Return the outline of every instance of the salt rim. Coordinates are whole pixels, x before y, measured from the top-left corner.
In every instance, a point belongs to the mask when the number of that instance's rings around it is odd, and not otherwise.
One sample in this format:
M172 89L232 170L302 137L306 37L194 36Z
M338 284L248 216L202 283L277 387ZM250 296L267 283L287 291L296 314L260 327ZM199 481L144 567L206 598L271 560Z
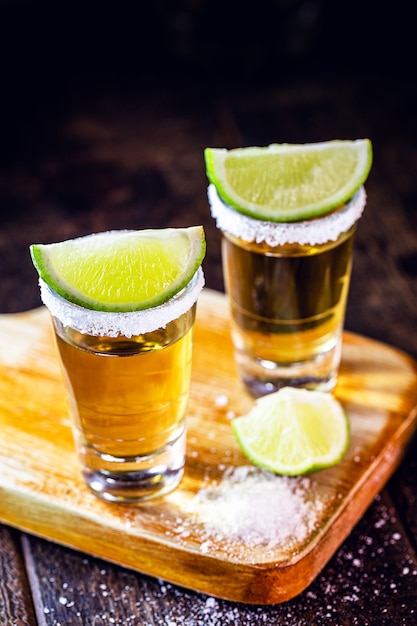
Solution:
M63 325L73 328L83 334L89 334L95 336L101 336L116 337L122 335L128 338L133 336L151 332L166 326L170 322L188 311L195 303L204 286L204 274L201 266L185 288L166 302L161 305L145 310L129 312L104 312L87 309L66 300L57 294L40 278L39 282L42 301L49 310L52 316L58 318Z
M366 192L362 186L343 208L322 217L298 222L281 223L259 220L242 214L224 203L220 198L214 185L210 184L208 188L208 197L212 216L215 220L218 228L246 241L259 243L264 242L272 247L292 243L297 243L301 245L319 245L331 241L336 241L340 234L349 230L362 215L366 202Z

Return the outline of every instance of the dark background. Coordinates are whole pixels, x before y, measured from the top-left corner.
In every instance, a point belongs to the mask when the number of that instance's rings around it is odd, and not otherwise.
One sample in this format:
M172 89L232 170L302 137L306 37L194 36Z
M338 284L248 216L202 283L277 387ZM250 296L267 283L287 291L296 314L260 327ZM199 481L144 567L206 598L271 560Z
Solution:
M206 275L208 287L222 289L217 232L208 213L203 148L208 145L231 147L279 142L302 142L370 136L374 146L374 165L368 183L370 201L395 211L397 201L406 209L411 229L417 229L417 144L415 116L417 102L414 18L411 4L402 0L395 3L325 0L260 0L248 3L220 0L125 2L26 0L0 0L0 48L1 70L0 127L0 312L16 312L40 305L36 276L28 254L29 243L55 241L107 228L153 227L155 215L165 226L203 222L208 240ZM411 276L417 274L414 242L399 259ZM369 333L372 328L360 326L356 318L353 328ZM348 323L356 314L348 309Z
M53 141L56 123L60 115L102 92L115 92L143 98L150 87L168 91L174 86L193 97L197 88L204 98L206 91L228 91L242 87L254 90L266 87L276 87L313 80L328 84L349 80L385 78L387 91L395 91L399 84L415 85L415 38L413 13L408 2L385 3L354 0L339 2L332 0L260 0L248 3L223 0L200 1L102 2L91 0L57 2L38 0L4 0L0 2L2 106L0 159L3 168L37 149L36 141Z

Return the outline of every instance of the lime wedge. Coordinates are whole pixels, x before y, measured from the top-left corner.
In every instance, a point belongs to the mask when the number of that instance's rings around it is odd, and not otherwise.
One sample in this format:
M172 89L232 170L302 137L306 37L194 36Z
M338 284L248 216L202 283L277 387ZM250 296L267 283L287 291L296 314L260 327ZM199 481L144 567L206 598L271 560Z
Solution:
M232 422L232 428L241 449L252 463L277 474L292 475L300 475L335 465L341 460L348 446L350 438L349 420L346 413L334 396L328 393L295 388L285 387L276 392L258 399L255 405L248 414L235 418Z
M42 280L57 293L69 301L90 309L113 312L136 311L153 307L164 303L184 288L197 271L205 255L206 246L203 226L135 231L112 231L94 234L57 243L31 245L30 250L33 262Z
M254 147L228 150L207 147L205 151L206 170L209 181L215 186L220 197L224 202L241 213L260 220L279 222L299 221L322 215L342 205L351 198L367 178L372 164L372 146L370 140L363 139L355 141L339 140L308 144L273 144L267 147Z

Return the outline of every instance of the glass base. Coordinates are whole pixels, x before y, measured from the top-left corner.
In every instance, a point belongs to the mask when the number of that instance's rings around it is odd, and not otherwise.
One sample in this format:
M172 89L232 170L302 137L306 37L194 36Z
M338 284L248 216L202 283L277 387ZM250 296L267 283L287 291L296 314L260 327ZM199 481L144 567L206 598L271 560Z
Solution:
M184 427L179 437L163 449L147 456L121 457L115 457L108 454L103 454L93 448L81 445L79 450L82 466L83 475L87 485L95 495L108 502L136 503L165 495L175 489L181 481L184 471L185 445L186 434Z
M329 392L333 390L336 384L340 358L340 346L339 344L327 352L316 355L310 359L299 362L285 363L277 363L257 358L239 350L236 351L236 359L241 379L252 396L259 397L275 392L282 388L287 386L310 389L320 391Z

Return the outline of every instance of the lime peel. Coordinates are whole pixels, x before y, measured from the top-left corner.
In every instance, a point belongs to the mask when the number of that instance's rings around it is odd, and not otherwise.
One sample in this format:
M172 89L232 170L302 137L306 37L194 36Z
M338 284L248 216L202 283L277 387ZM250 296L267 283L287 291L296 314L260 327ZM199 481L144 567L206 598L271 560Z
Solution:
M69 302L94 311L125 312L144 310L159 306L184 289L199 268L205 255L206 247L203 226L186 228L173 228L137 231L112 231L94 234L53 244L33 244L30 248L32 259L42 281L54 292Z
M343 457L348 447L350 439L350 427L348 417L343 407L331 393L289 387L285 387L276 392L258 399L252 409L245 415L233 419L231 424L233 432L242 451L253 464L277 474L293 476L305 474L336 465Z
M153 308L130 312L105 312L86 309L70 302L52 292L48 285L40 279L41 299L52 315L60 320L63 325L71 327L83 334L98 336L116 337L120 335L128 338L152 332L165 326L185 313L197 302L198 297L204 286L204 276L203 271L200 267L185 289L163 304Z
M215 186L220 197L223 201L238 212L256 219L277 222L287 222L300 221L323 215L341 206L351 198L367 179L372 163L372 144L367 138L355 141L339 140L307 144L272 144L266 147L239 148L230 150L219 148L206 148L204 153L208 180Z

